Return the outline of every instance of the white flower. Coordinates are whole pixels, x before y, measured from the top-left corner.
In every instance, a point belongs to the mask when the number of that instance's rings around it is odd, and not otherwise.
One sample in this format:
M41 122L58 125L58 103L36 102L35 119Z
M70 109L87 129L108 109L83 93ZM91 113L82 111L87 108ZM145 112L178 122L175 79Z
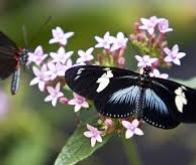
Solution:
M61 92L60 91L60 83L58 83L55 88L51 87L47 87L47 90L49 94L45 99L45 102L47 102L51 101L53 106L56 106L57 102L60 97L63 97L63 93Z
M89 130L84 132L84 136L86 136L86 137L91 139L91 146L94 147L97 141L98 142L102 142L101 131L100 131L96 128L88 124L87 125L87 129Z
M45 55L42 47L43 46L40 46L36 47L36 48L34 52L29 52L28 55L28 60L27 65L28 65L33 62L37 65L39 65L46 59L48 55L46 53Z
M95 48L99 48L110 49L111 43L112 45L112 39L111 41L112 37L111 37L109 32L106 32L103 37L103 38L96 36L95 35L95 40L98 42L95 46Z
M183 52L179 52L179 47L177 44L173 46L172 49L166 48L164 48L164 52L165 52L167 56L164 58L164 61L169 63L172 62L177 65L181 65L180 59L184 57L185 56L187 55Z
M52 59L53 62L65 64L68 59L70 58L73 53L73 51L65 52L65 49L62 47L60 47L57 51L57 53L53 52L50 53L50 57L51 56L53 60Z
M75 93L73 94L74 96L74 98L68 101L69 106L70 105L74 105L75 107L74 106L74 111L77 112L83 107L84 108L88 108L89 106L89 105L85 98Z
M128 139L132 137L133 137L134 133L136 135L142 136L140 135L144 135L143 131L139 128L138 129L139 123L140 122L136 119L134 119L131 123L128 121L123 120L122 123L123 126L127 129L125 134L125 138Z
M83 63L93 60L94 58L92 54L92 53L94 49L95 48L90 47L92 48L87 49L86 51L80 50L78 52L79 57L76 62L79 63Z
M52 62L48 63L48 70L49 68L48 73L50 77L50 80L54 80L56 77L60 76L64 76L65 74L66 68L63 64L59 63L55 63Z
M169 21L168 20L164 18L160 18L158 24L158 28L161 33L165 33L173 31L173 29L171 28L169 28Z
M60 27L56 27L56 29L52 29L52 33L53 37L54 38L50 39L49 43L51 44L58 43L61 45L65 46L67 44L67 40L75 34L73 32L69 32L65 33L64 32Z
M154 34L156 25L159 23L159 19L155 16L150 17L149 19L143 18L141 18L141 23L143 24L139 26L139 29L144 30L146 30L150 35Z
M147 66L153 66L151 65L159 60L156 58L152 58L148 55L145 55L142 57L138 55L135 55L135 57L138 62L137 66L143 68L145 68Z
M40 90L40 91L44 91L45 85L46 82L50 79L49 76L48 72L47 67L48 66L44 65L40 68L42 69L38 69L37 67L33 66L33 73L34 73L36 77L30 82L30 86L37 84L38 84L38 86Z
M115 37L112 37L111 42L112 40L112 44L111 51L114 51L120 49L124 49L126 46L128 41L128 37L127 39L122 32L118 32L117 35L116 39Z

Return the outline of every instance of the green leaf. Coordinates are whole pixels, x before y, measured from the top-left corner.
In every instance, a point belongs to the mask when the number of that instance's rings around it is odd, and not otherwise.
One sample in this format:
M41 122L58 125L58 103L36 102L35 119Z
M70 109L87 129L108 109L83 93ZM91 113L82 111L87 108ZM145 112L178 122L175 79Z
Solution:
M188 80L184 80L174 79L173 80L185 85L189 87L196 88L196 77L194 77Z
M96 143L95 147L91 147L90 143L90 139L86 138L83 134L85 130L86 132L86 126L85 124L81 124L76 130L72 136L69 139L67 143L63 148L61 152L55 162L55 165L73 165L79 162L80 161L85 159L91 155L99 148L103 146L108 140L111 136L104 137L102 143Z

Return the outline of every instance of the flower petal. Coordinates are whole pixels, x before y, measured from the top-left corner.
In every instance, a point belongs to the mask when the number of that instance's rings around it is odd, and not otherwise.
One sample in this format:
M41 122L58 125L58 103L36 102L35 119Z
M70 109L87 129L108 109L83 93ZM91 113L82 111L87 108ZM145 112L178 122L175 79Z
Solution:
M125 137L127 139L131 138L132 136L133 138L134 133L132 131L128 130L126 130Z

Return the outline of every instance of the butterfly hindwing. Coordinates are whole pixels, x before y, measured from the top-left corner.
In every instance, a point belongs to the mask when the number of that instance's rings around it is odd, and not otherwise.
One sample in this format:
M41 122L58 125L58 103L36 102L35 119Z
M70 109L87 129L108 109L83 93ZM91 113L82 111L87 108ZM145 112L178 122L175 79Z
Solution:
M165 88L167 92L170 97L167 101L169 105L170 110L172 113L174 117L177 120L181 122L190 123L196 123L196 90L190 88L176 82L171 81L169 80L154 78L154 83L158 84L161 88Z
M164 88L161 87L155 84L152 84L149 86L150 87L145 89L143 99L143 112L142 116L143 120L152 125L159 128L168 129L175 128L180 122L175 119L171 110L171 109L175 108L173 104L170 102L173 96Z

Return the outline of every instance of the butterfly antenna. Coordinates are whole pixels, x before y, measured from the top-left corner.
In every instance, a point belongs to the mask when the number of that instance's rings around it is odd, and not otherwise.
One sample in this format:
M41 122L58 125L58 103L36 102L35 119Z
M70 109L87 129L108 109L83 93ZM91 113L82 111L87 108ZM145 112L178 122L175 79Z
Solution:
M50 21L51 21L52 17L53 16L48 16L47 18L37 31L32 39L31 38L31 42L32 44L35 40L40 34L44 29L46 26L46 24L47 26Z
M28 35L26 25L23 25L22 28L23 39L25 47L26 48L28 48Z

